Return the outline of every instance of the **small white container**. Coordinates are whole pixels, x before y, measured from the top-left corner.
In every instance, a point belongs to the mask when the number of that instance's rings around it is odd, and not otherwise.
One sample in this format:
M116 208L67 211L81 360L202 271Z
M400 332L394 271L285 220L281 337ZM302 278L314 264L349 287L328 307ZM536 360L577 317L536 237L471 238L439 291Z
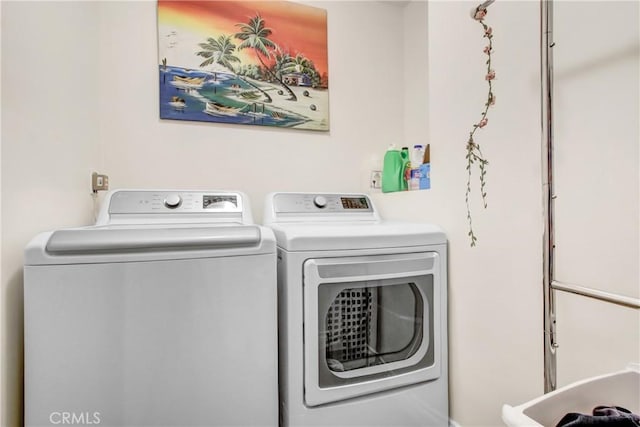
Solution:
M418 169L419 167L423 162L424 151L424 147L421 145L414 145L410 157L411 168L414 169Z

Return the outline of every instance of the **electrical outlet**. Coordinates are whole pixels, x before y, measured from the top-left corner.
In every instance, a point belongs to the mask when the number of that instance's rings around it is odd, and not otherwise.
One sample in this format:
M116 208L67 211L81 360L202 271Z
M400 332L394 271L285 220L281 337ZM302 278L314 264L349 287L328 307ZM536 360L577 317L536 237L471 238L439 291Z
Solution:
M375 171L371 171L370 180L370 188L375 189L380 189L381 187L382 172L374 170Z
M94 193L100 191L105 191L109 189L109 180L108 176L103 174L99 174L93 171L92 176L92 190Z

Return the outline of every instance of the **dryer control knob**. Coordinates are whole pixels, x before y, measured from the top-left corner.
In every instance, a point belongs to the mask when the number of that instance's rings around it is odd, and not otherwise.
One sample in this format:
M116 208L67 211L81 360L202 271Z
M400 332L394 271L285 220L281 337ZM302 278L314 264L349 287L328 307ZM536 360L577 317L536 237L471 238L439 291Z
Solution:
M321 196L316 196L314 199L314 203L316 207L321 208L322 208L326 207L327 203L327 199L325 197Z
M180 206L182 200L180 196L176 194L170 194L165 198L164 203L167 208L174 209Z

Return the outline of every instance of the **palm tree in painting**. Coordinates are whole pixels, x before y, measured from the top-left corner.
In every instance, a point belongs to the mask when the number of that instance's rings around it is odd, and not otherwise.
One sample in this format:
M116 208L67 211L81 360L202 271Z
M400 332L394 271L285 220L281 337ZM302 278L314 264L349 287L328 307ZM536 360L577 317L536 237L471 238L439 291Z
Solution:
M272 30L266 27L264 19L258 14L250 19L248 24L240 23L235 25L240 28L240 32L234 36L243 42L236 48L239 50L250 48L254 50L258 59L266 71L283 86L290 96L290 100L297 100L295 93L278 77L269 68L263 60L263 56L269 59L272 57L270 50L276 50L277 46L268 37L272 34Z
M235 70L233 64L241 62L239 58L233 55L236 49L236 45L231 40L231 36L222 35L216 39L210 36L205 43L199 43L201 50L195 54L206 59L200 65L200 67L205 67L215 63L219 64L230 70L239 78L243 81L261 92L265 98L264 102L268 103L272 102L272 99L266 92L256 85L240 77Z
M292 60L290 54L281 50L282 49L277 49L273 57L274 59L274 63L272 67L272 70L279 79L282 79L284 73L283 71L288 65Z
M228 69L233 70L233 63L240 63L240 59L233 55L236 48L235 44L233 44L229 36L221 35L217 40L212 37L208 38L206 43L199 43L199 45L202 50L195 54L202 57L206 60L200 64L200 67L205 67L212 64L217 63L222 65Z

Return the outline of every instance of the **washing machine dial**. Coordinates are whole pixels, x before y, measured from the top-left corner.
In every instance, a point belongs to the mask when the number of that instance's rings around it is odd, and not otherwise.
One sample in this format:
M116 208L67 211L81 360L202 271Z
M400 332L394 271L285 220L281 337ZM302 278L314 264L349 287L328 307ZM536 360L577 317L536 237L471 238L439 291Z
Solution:
M314 201L314 205L319 208L322 208L326 207L327 203L327 199L325 197L321 196L316 196L313 201Z
M172 209L179 207L182 202L182 201L181 197L177 194L170 194L165 198L164 203L167 208Z

